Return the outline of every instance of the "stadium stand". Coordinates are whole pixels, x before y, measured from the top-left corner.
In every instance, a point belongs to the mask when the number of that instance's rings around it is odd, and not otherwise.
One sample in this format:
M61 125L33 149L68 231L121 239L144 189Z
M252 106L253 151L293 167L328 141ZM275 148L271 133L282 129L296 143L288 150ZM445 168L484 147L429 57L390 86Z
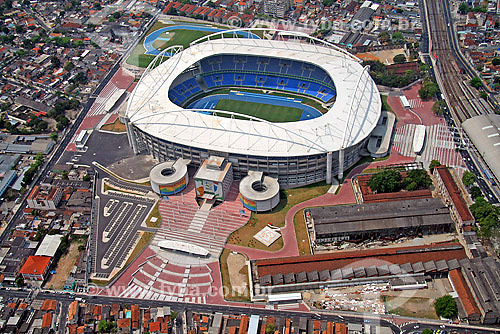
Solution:
M336 91L334 83L324 70L314 65L291 60L268 57L233 55L217 55L202 59L199 63L200 74L209 89L217 87L257 87L303 94L317 98L326 103L335 97ZM193 77L171 88L169 92L169 97L175 104L181 104L202 90Z

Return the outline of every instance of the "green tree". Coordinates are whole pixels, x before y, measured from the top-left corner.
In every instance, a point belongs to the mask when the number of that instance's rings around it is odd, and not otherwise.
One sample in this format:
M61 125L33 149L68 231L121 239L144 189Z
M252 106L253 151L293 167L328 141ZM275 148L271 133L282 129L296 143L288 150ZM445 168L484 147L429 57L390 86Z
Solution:
M482 82L480 78L476 76L477 77L472 78L470 81L471 86L477 89L480 89L478 88L482 87Z
M474 200L479 197L483 196L482 192L478 186L472 186L469 191L472 198Z
M401 32L397 31L392 34L392 40L397 42L401 42L404 41L404 36Z
M266 334L271 334L275 332L275 328L276 328L274 324L270 323L266 325L266 329L265 330Z
M401 175L399 171L392 169L385 169L373 175L368 182L368 186L370 187L373 192L383 193L399 191L401 188Z
M462 13L465 13L469 11L469 8L465 2L464 2L462 3L461 3L459 7L459 11Z
M425 80L422 86L419 90L419 94L422 99L426 99L434 97L438 91L438 87L433 81L429 80Z
M175 320L178 316L178 312L174 311L171 311L170 316L171 320Z
M475 199L475 203L470 206L470 209L475 218L480 222L485 219L489 216L493 214L494 215L498 215L500 212L500 208L497 207L488 202L484 197L478 197L476 198Z
M427 328L423 330L422 333L423 334L432 334L435 332L431 329Z
M432 160L429 165L429 169L432 174L434 170L434 168L435 168L441 165L440 161L436 160Z
M58 138L58 133L54 132L50 134L50 139L54 141L55 142L57 142Z
M462 181L465 186L468 187L472 186L476 181L476 175L473 173L469 171L465 171L462 177Z
M443 100L438 100L433 104L432 109L433 113L437 116L439 116L443 115L444 109L445 105L446 107L446 102Z
M64 64L64 69L67 71L71 71L75 66L71 61L67 61L65 65Z
M107 321L103 319L98 323L98 331L102 333L108 333L116 331L116 323L111 321Z
M494 66L499 66L500 64L500 58L498 57L496 57L491 60L493 61L491 61Z
M488 95L485 91L480 91L480 93L479 93L481 98L487 101Z
M53 55L51 58L51 67L54 68L59 68L61 64L60 60L57 56Z
M379 33L378 38L379 42L383 43L387 43L390 39L391 38L390 34L386 31L383 31Z
M406 62L406 56L403 54L399 54L393 57L393 59L394 63L401 64Z
M24 280L22 276L20 276L16 278L15 282L17 287L23 287L25 285Z
M409 171L406 178L404 179L403 183L406 190L411 191L427 188L432 184L432 180L426 170L422 169L415 169Z
M470 206L470 210L477 222L479 222L480 228L480 235L486 237L490 237L492 229L498 227L500 216L500 209L487 201L486 201L484 197L479 196L474 199L475 203Z
M454 299L450 295L446 295L444 296L439 298L435 301L434 306L437 315L448 319L452 319L453 318L457 315L458 311L456 303Z

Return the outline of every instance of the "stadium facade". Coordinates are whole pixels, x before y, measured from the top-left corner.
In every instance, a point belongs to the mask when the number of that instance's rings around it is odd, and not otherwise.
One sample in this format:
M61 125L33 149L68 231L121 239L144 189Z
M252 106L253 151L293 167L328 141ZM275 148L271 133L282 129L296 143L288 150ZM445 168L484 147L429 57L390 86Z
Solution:
M211 34L193 42L189 48L173 47L163 50L150 65L141 78L129 100L126 112L120 119L126 124L129 141L135 153L147 151L160 161L182 158L191 160L191 165L198 166L211 155L222 156L232 163L236 179L243 178L251 170L260 171L277 179L282 188L298 187L325 180L330 183L333 175L343 176L343 172L357 161L381 114L381 101L379 92L367 69L362 67L359 60L347 52L330 44L301 33L277 31L264 31L264 38L241 38L241 30ZM216 88L237 88L241 87L259 89L267 92L282 91L299 96L312 97L329 110L321 116L293 122L275 123L234 112L187 108L192 102ZM224 38L232 33L235 38Z

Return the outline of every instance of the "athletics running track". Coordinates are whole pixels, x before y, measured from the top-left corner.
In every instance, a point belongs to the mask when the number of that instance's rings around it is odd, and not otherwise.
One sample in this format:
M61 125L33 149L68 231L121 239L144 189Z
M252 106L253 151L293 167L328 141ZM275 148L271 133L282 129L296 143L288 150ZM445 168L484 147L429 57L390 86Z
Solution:
M322 116L321 112L308 105L303 104L301 99L295 98L256 93L232 91L227 94L221 94L204 97L191 104L188 108L197 109L214 109L219 101L225 99L264 104L294 108L300 109L303 111L301 116L300 121L316 118Z
M165 38L159 37L162 33L175 30L188 30L201 31L213 33L218 32L226 30L212 27L200 25L175 25L162 28L155 31L146 36L144 40L143 45L145 49L145 54L157 56L161 51L157 49L153 46L154 40L164 40L168 41L170 38ZM237 34L246 38L261 38L253 33L242 31Z

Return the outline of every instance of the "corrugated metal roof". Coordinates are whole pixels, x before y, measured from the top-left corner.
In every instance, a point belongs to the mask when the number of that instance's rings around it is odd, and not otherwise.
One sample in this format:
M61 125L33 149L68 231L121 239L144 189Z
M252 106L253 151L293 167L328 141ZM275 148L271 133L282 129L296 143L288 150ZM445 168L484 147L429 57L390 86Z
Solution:
M473 117L463 122L462 126L471 140L482 156L497 179L500 180L500 115L487 114Z

